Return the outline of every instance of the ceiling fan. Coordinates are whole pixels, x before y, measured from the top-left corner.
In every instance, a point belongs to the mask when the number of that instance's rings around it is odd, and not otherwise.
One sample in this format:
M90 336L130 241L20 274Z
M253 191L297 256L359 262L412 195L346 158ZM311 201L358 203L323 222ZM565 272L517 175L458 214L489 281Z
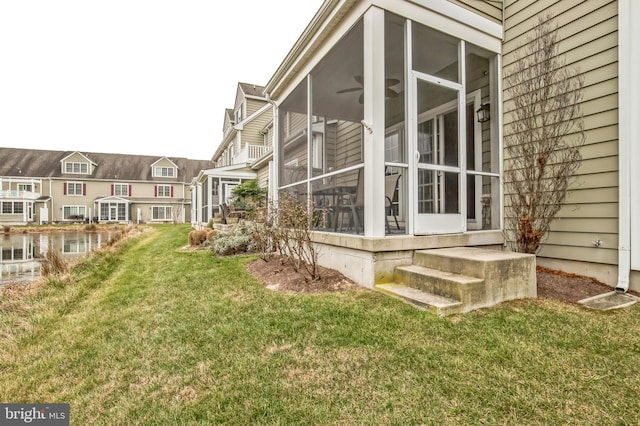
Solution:
M385 95L386 99L398 97L398 92L390 88L390 87L400 83L400 80L396 79L389 78L385 80ZM363 91L363 77L359 75L355 75L354 80L360 85L356 87L347 88L339 90L336 93L340 94L345 93L349 93L357 91ZM359 97L359 103L362 104L364 99L364 93L361 93Z

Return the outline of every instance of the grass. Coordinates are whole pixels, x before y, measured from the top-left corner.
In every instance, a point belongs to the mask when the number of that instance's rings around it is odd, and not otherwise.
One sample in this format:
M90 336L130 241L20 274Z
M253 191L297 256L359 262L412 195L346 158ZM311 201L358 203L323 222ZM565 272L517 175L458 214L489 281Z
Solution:
M288 295L270 292L249 276L243 267L250 257L214 258L207 252L182 252L177 249L187 243L187 226L163 226L75 268L73 284L47 286L34 295L17 300L0 299L0 401L70 402L72 424L528 424L636 424L640 401L640 306L605 314L555 302L533 300L513 302L467 314L441 319L371 291L357 291L319 295Z

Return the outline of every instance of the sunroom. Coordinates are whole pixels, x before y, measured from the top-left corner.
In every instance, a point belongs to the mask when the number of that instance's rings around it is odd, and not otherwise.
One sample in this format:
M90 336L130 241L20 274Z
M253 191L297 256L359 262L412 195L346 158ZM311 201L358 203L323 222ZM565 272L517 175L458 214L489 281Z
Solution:
M265 89L277 106L274 187L281 197L284 191L307 204L314 217L314 238L322 247L319 263L339 270L363 285L370 286L385 279L393 265L406 261L415 249L460 246L502 246L501 115L499 77L502 28L498 22L447 1L326 1Z

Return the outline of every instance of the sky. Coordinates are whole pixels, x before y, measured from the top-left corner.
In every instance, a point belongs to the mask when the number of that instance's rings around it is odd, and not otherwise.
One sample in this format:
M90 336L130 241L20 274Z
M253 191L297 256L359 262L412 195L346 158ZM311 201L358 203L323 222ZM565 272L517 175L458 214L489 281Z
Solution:
M222 138L222 128L225 108L233 108L238 81L265 86L321 5L323 0L107 0L0 0L0 147L134 154L210 159Z

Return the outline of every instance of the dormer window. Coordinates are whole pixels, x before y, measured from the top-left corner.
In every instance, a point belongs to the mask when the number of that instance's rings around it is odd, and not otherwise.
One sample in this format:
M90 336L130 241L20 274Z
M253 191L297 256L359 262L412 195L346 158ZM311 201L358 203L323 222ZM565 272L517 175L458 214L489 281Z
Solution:
M172 167L167 167L157 166L155 167L154 168L154 177L175 177L175 169Z
M78 162L66 162L65 165L65 173L74 174L88 174L89 172L89 165L88 163Z
M235 111L234 116L234 120L235 124L237 124L241 122L244 118L244 103L245 102L241 103Z

